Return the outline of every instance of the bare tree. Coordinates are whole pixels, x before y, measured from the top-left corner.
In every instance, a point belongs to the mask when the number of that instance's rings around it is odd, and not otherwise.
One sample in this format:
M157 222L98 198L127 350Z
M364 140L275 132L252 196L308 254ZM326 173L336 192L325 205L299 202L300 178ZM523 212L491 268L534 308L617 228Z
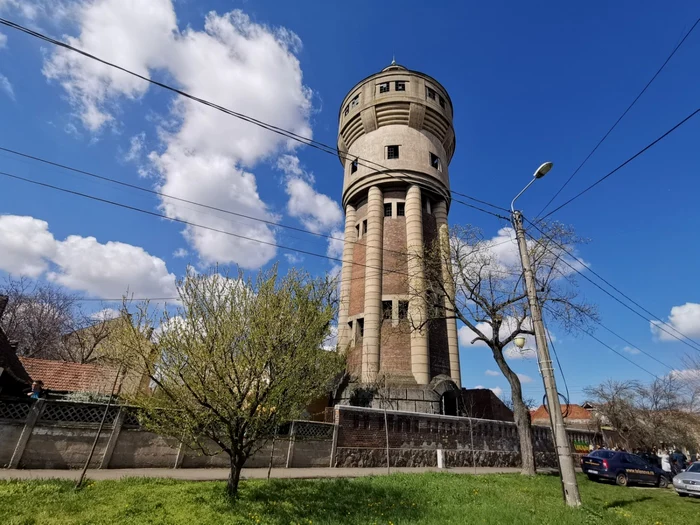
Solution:
M299 418L310 401L332 390L334 381L345 366L341 354L321 349L335 317L334 300L335 287L327 280L315 279L293 270L284 277L278 277L277 268L261 273L256 280L244 280L243 274L232 280L214 271L202 274L191 272L178 285L180 304L172 314L166 309L157 320L145 304L131 312L125 304L123 315L131 320L122 324L123 329L108 340L108 346L114 346L125 367L140 374L145 373L156 386L155 396L136 394L130 400L143 410L145 425L157 432L171 436L206 454L222 452L229 456L230 464L228 495L236 497L242 467L246 460L271 438L279 424ZM148 342L143 334L158 325L156 342Z
M521 383L507 358L509 353L519 351L512 343L517 336L534 336L530 320L529 306L522 280L522 271L513 231L507 227L503 233L511 237L512 243L497 244L485 238L478 228L455 226L447 236L443 233L433 247L424 254L424 266L426 274L428 309L426 323L445 318L461 321L471 332L472 344L479 343L489 348L496 363L510 385L513 411L520 442L523 474L534 475L535 469L531 423L528 407L523 398ZM540 228L545 232L542 237L527 244L537 282L539 301L547 310L555 313L557 324L566 330L586 325L598 315L594 307L579 300L575 279L567 264L575 264L560 246L570 249L583 241L570 228L558 223L546 224L541 223Z
M693 397L683 379L672 373L666 376L658 378L649 384L643 384L637 381L620 381L608 380L597 386L588 388L584 391L594 403L599 422L613 427L617 432L625 448L641 447L647 449L653 449L662 444L692 448L698 445L697 429L699 422L698 415L693 409Z

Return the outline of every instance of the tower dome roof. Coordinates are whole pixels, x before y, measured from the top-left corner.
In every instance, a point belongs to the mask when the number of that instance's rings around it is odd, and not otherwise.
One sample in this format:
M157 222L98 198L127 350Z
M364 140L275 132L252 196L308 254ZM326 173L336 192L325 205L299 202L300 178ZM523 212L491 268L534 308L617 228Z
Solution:
M391 64L383 69L382 68L382 72L390 71L395 70L408 70L405 67L396 63L395 59L392 59L392 60Z

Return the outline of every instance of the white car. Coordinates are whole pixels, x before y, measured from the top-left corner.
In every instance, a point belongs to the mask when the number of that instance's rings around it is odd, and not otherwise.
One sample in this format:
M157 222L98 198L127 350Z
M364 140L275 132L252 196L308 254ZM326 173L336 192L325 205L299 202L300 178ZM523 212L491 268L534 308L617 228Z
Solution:
M679 496L684 497L691 495L700 496L700 462L695 462L689 466L686 470L676 475L673 479L673 485Z

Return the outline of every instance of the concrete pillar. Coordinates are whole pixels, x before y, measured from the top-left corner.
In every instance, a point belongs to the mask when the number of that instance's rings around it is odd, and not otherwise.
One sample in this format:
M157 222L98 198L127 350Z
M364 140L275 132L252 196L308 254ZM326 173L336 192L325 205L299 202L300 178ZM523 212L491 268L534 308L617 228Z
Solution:
M381 301L382 297L383 236L384 208L383 193L378 187L374 186L369 189L367 209L367 220L365 276L364 328L362 370L362 382L374 382L379 370L380 334L382 315Z
M414 377L418 384L428 384L430 380L430 371L428 341L428 326L423 326L419 329L426 317L423 229L421 189L416 185L411 185L407 191L405 204L408 268L409 300L409 317L412 323L411 334L411 366Z
M44 399L39 399L34 402L26 419L25 424L16 445L8 467L15 469L19 466L21 459L34 427L39 419L46 402Z
M455 292L454 280L450 268L450 252L449 229L447 221L447 206L445 201L441 200L434 206L434 213L436 220L440 245L440 253L442 268L442 273L443 285L447 295L444 299L444 307L447 316L454 315L453 306L448 296L454 300ZM450 376L457 386L461 387L461 376L457 324L456 319L446 319L450 369Z
M338 323L338 344L341 351L346 351L350 343L352 334L348 324L348 318L351 286L352 282L352 272L354 248L356 241L356 230L355 226L356 218L356 210L354 206L348 204L346 208L346 216L343 253L342 260L341 282L340 301Z
M109 467L109 463L118 440L125 417L127 408L123 407L120 407L119 411L114 421L112 430L99 467L101 469L105 469Z

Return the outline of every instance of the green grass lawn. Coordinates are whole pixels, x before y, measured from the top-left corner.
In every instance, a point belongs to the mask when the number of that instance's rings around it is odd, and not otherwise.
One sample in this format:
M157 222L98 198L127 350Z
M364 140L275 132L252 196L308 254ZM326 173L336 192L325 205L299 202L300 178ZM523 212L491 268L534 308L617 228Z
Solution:
M401 474L360 479L247 481L241 483L240 499L234 503L227 502L224 482L192 482L144 479L90 482L81 491L74 491L72 481L0 481L0 523L5 525L112 524L280 524L341 524L345 525L398 524L592 524L598 523L663 525L700 523L700 499L679 498L672 489L624 488L590 481L581 476L580 485L584 506L580 509L567 509L563 503L558 477L541 475L534 478L525 478L518 475L490 475L476 476L445 473Z

